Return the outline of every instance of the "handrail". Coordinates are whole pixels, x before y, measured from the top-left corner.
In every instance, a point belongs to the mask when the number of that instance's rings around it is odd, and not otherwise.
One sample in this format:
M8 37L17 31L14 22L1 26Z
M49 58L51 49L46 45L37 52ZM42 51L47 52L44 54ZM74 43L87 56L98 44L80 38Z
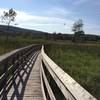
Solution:
M46 67L46 74L48 70L48 72L52 78L55 82L61 91L64 97L65 98L61 100L63 100L67 99L68 100L96 100L96 98L95 98L86 90L78 83L70 76L66 73L56 64L48 57L44 51L43 45L42 47L41 53L42 59L42 66L46 66L44 67L44 71ZM42 74L44 73L42 72L41 72ZM47 87L46 87L47 89L49 88ZM51 79L50 81L52 81ZM53 92L53 89L52 90Z
M17 71L18 70L22 68L22 66L23 66L28 63L34 53L41 50L41 45L37 45L33 44L19 49L17 49L11 52L4 55L0 56L0 66L2 69L2 71L1 70L0 72L3 72L1 73L3 74L0 73L0 91L4 89L5 85L8 84L8 83L10 79L10 77L12 77Z
M13 55L15 55L17 53L22 51L23 50L27 49L31 47L35 46L37 45L34 44L27 46L17 49L5 54L0 56L0 63L1 63Z
M5 93L6 93L6 91L5 87L12 81L13 75L17 73L17 70L21 70L21 68L27 64L33 56L34 55L36 51L40 51L41 50L41 62L40 68L41 68L40 72L41 80L41 86L43 91L44 99L45 100L98 100L95 98L87 91L78 83L71 77L66 73L56 64L48 57L44 51L43 45L42 47L42 51L41 49L41 45L31 45L20 49L15 50L2 56L0 56L0 66L4 67L3 68L3 72L1 76L0 77L0 92ZM59 94L61 98L59 98L58 94Z
M50 99L52 100L56 100L56 99L50 86L45 74L43 67L41 66L42 75L43 75L44 82L47 88L48 94L50 95Z

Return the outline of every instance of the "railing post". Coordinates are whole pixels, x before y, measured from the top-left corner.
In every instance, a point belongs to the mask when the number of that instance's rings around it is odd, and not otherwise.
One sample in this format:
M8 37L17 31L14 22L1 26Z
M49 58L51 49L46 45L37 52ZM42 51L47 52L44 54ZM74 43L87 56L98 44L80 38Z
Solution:
M44 45L42 45L41 53L44 53Z
M15 56L14 56L12 60L12 63L14 67L12 69L12 77L14 78L15 67L14 64L16 59Z
M3 91L4 95L3 95L2 99L5 100L7 99L6 86L7 88L6 84L7 86L7 80L8 74L7 76L8 72L8 62L6 60L4 63L4 74L5 72L4 77L4 81L2 82L3 88L4 86Z
M44 81L47 78L48 80L52 80L52 82L50 81L50 83L48 82L48 83L45 81L45 85L46 85L46 89L49 90L49 88L47 87L51 87L51 90L54 92L52 92L56 99L59 100L91 100L89 99L94 100L98 100L94 97L87 91L78 83L71 77L66 73L56 64L46 55L43 49L43 47L42 45L41 53L43 65L44 68L42 68L43 70L42 69L42 74L44 69L45 74L44 76L47 76L42 78L44 78ZM48 73L48 71L51 76L51 79L50 79L49 78ZM58 89L58 92L54 91ZM47 94L47 91L44 93ZM50 85L49 86L47 85L46 84L48 84ZM51 97L50 93L49 96ZM54 87L55 85L57 87ZM60 98L59 96L60 93ZM54 86L52 86L53 84Z
M29 64L27 63L32 61L32 60L31 58L35 51L38 52L36 51L40 50L40 45L32 45L19 49L15 50L2 56L0 56L0 65L3 69L2 68L2 72L0 76L0 100L2 96L3 99L1 100L7 100L7 93L10 88L9 86L11 86L14 78L16 77L18 70L19 72L22 68L23 66L24 68L25 64Z
M4 69L5 77L4 84L6 84L7 80L7 76L8 68L8 64L7 60L4 64Z

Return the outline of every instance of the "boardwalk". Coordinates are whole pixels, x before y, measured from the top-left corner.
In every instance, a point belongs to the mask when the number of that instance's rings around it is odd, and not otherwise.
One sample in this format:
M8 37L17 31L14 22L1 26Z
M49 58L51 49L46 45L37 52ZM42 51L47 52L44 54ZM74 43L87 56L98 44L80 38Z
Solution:
M71 77L66 73L56 64L48 57L44 51L43 45L41 50L41 45L31 45L20 49L19 49L7 54L0 57L0 67L2 67L3 68L2 73L0 77L0 100L98 100L95 98L78 83Z
M6 97L5 94L3 94L4 98L3 96L2 100L6 100L4 99L9 100L43 100L43 97L41 88L40 73L40 67L39 69L40 65L39 67L40 63L40 57L37 57L37 55L39 56L41 55L38 55L37 51L32 57L25 67L22 67L24 68L20 70L22 71L18 71L17 75L15 75L13 82L13 84L9 91L8 92Z

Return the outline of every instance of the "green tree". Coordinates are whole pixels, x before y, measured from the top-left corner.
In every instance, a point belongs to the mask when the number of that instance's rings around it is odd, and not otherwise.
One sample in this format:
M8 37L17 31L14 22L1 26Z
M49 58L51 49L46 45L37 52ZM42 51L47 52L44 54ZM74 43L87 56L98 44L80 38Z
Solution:
M74 32L74 41L79 41L79 40L83 41L84 37L83 24L83 23L82 19L80 19L74 23L72 27L72 31Z
M73 32L77 33L83 31L83 23L82 19L80 19L74 23L72 29Z
M8 10L10 11L4 11L2 16L1 17L2 23L5 23L8 27L7 28L7 32L10 32L9 31L9 27L12 21L13 23L15 20L15 18L17 14L12 8L10 9ZM8 33L7 34L7 40L8 38Z

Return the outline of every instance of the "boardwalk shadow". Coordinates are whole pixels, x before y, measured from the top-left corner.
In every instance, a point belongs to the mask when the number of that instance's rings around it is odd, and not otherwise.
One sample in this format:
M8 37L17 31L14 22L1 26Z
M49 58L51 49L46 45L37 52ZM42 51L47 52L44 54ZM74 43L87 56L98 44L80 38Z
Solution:
M31 72L36 59L38 54L36 53L34 53L34 54L29 61L29 62L26 63L26 65L20 65L20 67L14 74L11 79L8 83L9 84L6 84L0 96L1 99L0 100L23 100L24 92L25 92L25 88L27 84L27 82L29 78Z

